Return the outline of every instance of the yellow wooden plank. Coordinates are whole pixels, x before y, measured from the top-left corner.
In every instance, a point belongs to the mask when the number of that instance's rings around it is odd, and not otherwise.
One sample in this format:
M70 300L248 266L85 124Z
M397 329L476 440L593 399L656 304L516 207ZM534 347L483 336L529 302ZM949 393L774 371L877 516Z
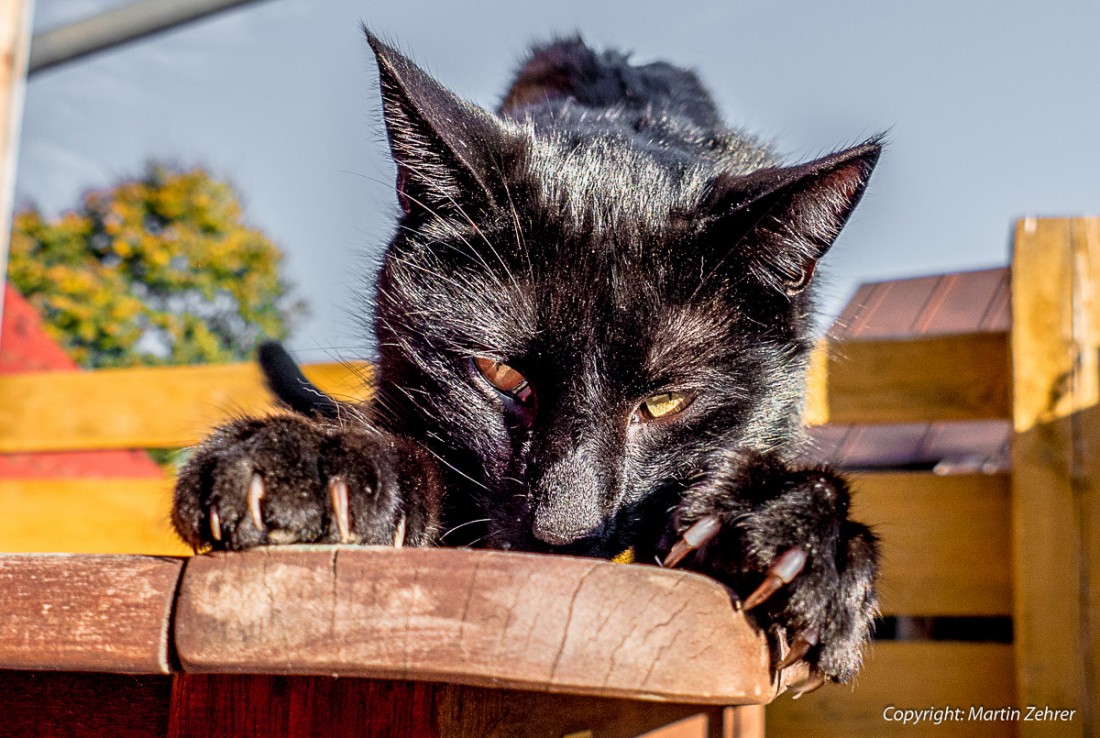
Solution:
M1096 358L1100 347L1100 228L1098 219L1024 219L1017 224L1012 270L1014 403L1013 512L1015 611L1018 686L1022 702L1079 708L1083 720L1059 727L1057 735L1084 736L1100 731L1100 659L1096 632L1100 558L1096 528L1100 514L1100 466L1094 453L1089 453L1100 424L1100 377ZM1051 735L1049 727L1026 725L1022 735Z
M0 452L184 446L195 442L219 422L234 415L261 412L270 406L256 366L246 364L26 374L0 377ZM819 348L811 359L806 415L807 423L894 423L1007 417L1007 338L995 333L896 341L855 341ZM325 390L343 399L360 401L366 398L369 369L364 365L323 364L305 367L306 374Z
M0 552L44 552L185 555L191 552L175 535L169 524L172 481L154 479L78 480L0 480Z
M1010 544L1010 481L1006 475L976 475L936 476L929 473L881 473L856 476L852 513L855 518L872 526L882 539L882 576L879 589L882 609L885 614L944 616L993 616L1012 614L1012 578Z
M820 345L811 361L805 417L808 424L871 424L1008 418L1010 414L1009 365L1008 337L1003 333L975 333L899 340L856 340Z
M270 408L270 398L255 363L241 364L17 374L0 377L0 452L101 449L106 448L174 448L192 444L208 433L215 425L233 416L261 413ZM325 391L341 399L360 400L366 398L368 369L363 365L325 364L304 367L305 374Z
M943 642L881 642L874 645L854 686L828 686L797 701L782 696L766 708L766 733L769 738L823 738L859 736L905 736L909 738L991 738L1014 736L1022 723L1016 720L980 719L971 713L972 706L994 710L1018 707L1013 688L1013 659L1011 646L1000 644ZM920 723L903 723L904 710L924 711L930 708L949 708L961 710L948 716L944 711L937 726L935 713L929 712Z

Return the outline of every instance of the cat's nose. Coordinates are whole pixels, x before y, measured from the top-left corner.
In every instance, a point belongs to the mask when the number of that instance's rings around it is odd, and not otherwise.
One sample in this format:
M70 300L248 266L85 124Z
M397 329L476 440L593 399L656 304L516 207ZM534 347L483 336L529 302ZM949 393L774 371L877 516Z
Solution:
M548 544L556 546L565 546L585 538L598 537L603 529L603 522L596 510L586 511L583 505L576 505L576 500L568 501L564 504L554 504L553 500L544 500L537 508L531 531L535 537Z
M599 465L592 460L600 458L600 450L590 444L568 449L552 463L533 473L535 493L537 501L532 527L532 534L541 541L556 546L572 544L583 538L595 537L602 533L607 514L602 503L609 481Z

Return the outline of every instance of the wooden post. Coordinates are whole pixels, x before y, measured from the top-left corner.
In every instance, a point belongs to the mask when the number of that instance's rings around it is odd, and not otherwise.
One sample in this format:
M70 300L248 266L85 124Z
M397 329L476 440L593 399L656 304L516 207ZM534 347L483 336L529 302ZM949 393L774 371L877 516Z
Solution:
M17 152L17 144L22 114L23 91L28 57L28 30L31 0L0 0L0 294L6 277L6 269ZM0 320L2 320L3 305L0 299Z
M1094 736L1100 732L1100 485L1100 356L1100 219L1027 219L1017 224L1012 271L1013 324L1012 339L1015 432L1013 489L1014 599L1018 705L1077 710L1071 722L1019 722L1020 736Z

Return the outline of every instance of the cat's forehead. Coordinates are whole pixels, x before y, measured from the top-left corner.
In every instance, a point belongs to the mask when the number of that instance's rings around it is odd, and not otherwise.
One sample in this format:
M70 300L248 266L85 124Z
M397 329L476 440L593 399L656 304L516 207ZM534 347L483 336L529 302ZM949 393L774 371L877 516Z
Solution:
M618 368L650 376L670 367L688 367L711 362L728 350L730 338L743 329L741 315L734 304L703 294L675 299L657 286L624 279L613 273L602 276L580 272L572 279L547 280L535 286L531 328L527 339L541 353L555 354L561 359L580 364L615 359L624 364Z
M606 236L612 233L661 232L667 230L673 214L691 209L705 192L707 183L705 168L698 162L641 148L612 133L579 138L563 133L530 137L526 174L538 194L535 206L541 208L546 216L555 218L575 232Z

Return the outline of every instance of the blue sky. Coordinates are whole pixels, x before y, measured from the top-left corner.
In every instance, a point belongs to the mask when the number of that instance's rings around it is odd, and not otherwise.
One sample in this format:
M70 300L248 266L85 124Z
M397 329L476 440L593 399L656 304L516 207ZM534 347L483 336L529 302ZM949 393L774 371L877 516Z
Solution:
M579 30L591 44L633 50L638 61L664 59L697 69L730 123L771 139L792 160L813 157L888 129L890 145L857 214L826 260L822 308L835 314L861 281L1007 264L1010 225L1016 216L1098 214L1100 205L1100 2L1042 2L764 2L561 1L549 3L326 0L265 0L203 22L34 76L28 83L16 189L16 204L33 202L50 214L75 205L81 192L139 172L148 158L205 166L238 186L249 222L266 231L287 253L286 273L312 307L312 317L289 343L302 361L363 356L372 343L357 324L376 258L393 228L392 172L383 138L373 63L357 26L362 19L463 96L492 108L531 40ZM39 0L34 29L43 30L122 3L118 0Z

